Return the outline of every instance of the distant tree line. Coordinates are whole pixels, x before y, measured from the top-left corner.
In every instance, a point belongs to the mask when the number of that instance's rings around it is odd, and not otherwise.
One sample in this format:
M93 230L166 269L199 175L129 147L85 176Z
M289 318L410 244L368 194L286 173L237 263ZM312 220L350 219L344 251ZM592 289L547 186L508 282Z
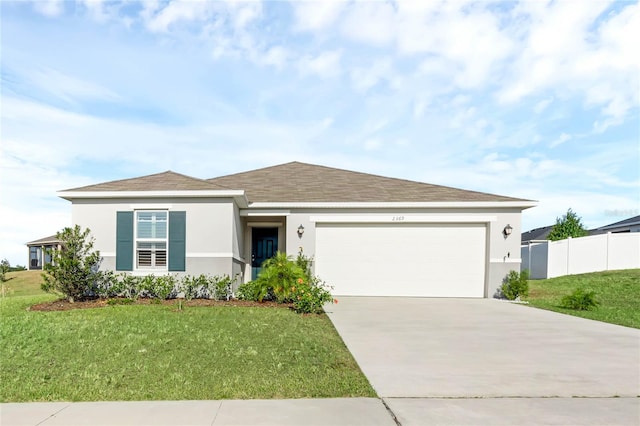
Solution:
M6 258L1 261L0 262L0 281L3 282L7 281L6 274L6 273L11 272L18 271L22 271L26 270L26 266L17 265L12 267L9 262Z

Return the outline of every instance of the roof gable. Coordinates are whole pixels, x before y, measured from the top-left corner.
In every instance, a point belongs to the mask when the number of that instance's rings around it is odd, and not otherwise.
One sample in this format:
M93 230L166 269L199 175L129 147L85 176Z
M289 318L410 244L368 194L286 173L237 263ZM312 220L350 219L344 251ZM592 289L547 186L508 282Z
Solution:
M297 162L285 164L209 179L208 182L231 188L244 190L250 202L289 202L293 203L306 202L485 202L508 201L529 201L509 197L436 185L345 170Z
M42 238L32 241L26 243L27 246L38 245L52 244L56 244L60 243L60 241L57 237L57 235L58 234Z
M597 228L599 230L605 230L607 229L620 227L634 225L640 223L640 215L639 215L616 222Z
M166 191L197 190L227 190L228 188L222 186L208 181L188 176L171 171L154 174L140 177L118 180L65 190L64 192L85 192L89 191L93 192L110 191Z

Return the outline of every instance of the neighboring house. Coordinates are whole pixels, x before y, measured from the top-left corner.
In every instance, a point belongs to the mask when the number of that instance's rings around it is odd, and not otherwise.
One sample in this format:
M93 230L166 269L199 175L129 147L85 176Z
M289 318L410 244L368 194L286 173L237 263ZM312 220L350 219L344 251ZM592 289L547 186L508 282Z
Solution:
M48 264L52 262L51 253L50 255L49 250L60 249L60 242L55 235L25 243L27 244L29 252L29 260L27 264L29 270L42 270L45 264Z
M550 226L545 226L528 231L521 234L521 244L526 244L530 242L535 241L547 240L548 236L550 233L554 225L548 225Z
M590 235L604 234L609 232L614 233L640 232L640 215L597 228L589 231Z
M536 229L522 234L522 244L520 254L522 261L520 270L529 269L531 279L544 279L567 275L609 270L631 269L640 267L640 216L636 216L591 230L583 237L565 239L557 241L546 241L552 226Z
M90 230L103 259L102 268L139 274L185 273L191 275L206 273L237 275L241 283L255 278L261 263L278 250L294 256L301 250L314 260L314 272L334 288L332 292L337 295L450 297L492 297L509 270L519 270L521 211L537 204L533 201L379 176L296 162L205 180L194 178L170 171L131 179L120 180L61 191L57 195L72 202L72 222Z
M588 235L592 235L605 234L609 232L613 233L632 232L640 232L640 216L636 216L594 229L588 230ZM530 242L537 241L543 241L548 239L548 236L554 225L547 226L536 228L521 234L521 244L525 245Z

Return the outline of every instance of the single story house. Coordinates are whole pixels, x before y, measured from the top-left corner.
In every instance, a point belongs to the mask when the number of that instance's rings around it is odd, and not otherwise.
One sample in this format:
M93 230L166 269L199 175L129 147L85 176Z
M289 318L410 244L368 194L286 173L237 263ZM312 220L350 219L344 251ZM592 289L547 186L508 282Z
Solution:
M536 228L529 231L523 232L521 235L521 244L526 244L530 242L536 241L547 240L548 236L550 233L554 225L547 226Z
M632 217L610 224L589 231L590 235L604 234L609 232L614 233L640 232L640 215Z
M52 257L49 251L53 250L60 249L60 242L55 235L42 238L26 243L29 253L29 260L27 264L28 270L42 270L45 265L52 262Z
M204 180L169 171L141 177L114 181L60 191L57 195L72 202L72 222L90 230L103 259L102 268L139 274L229 274L244 282L254 279L262 262L278 250L294 256L300 251L313 259L315 273L332 287L336 295L443 297L492 297L509 270L520 270L521 211L537 204L533 201L380 176L297 162L280 165Z

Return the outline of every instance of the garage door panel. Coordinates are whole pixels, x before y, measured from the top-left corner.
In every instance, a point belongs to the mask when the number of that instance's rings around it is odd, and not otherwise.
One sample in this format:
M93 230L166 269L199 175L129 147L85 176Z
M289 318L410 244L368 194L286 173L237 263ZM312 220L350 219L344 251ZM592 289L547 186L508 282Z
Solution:
M483 224L456 225L378 224L318 224L316 232L316 272L321 278L334 287L333 294L340 295L450 297L484 297L485 245L486 229Z

